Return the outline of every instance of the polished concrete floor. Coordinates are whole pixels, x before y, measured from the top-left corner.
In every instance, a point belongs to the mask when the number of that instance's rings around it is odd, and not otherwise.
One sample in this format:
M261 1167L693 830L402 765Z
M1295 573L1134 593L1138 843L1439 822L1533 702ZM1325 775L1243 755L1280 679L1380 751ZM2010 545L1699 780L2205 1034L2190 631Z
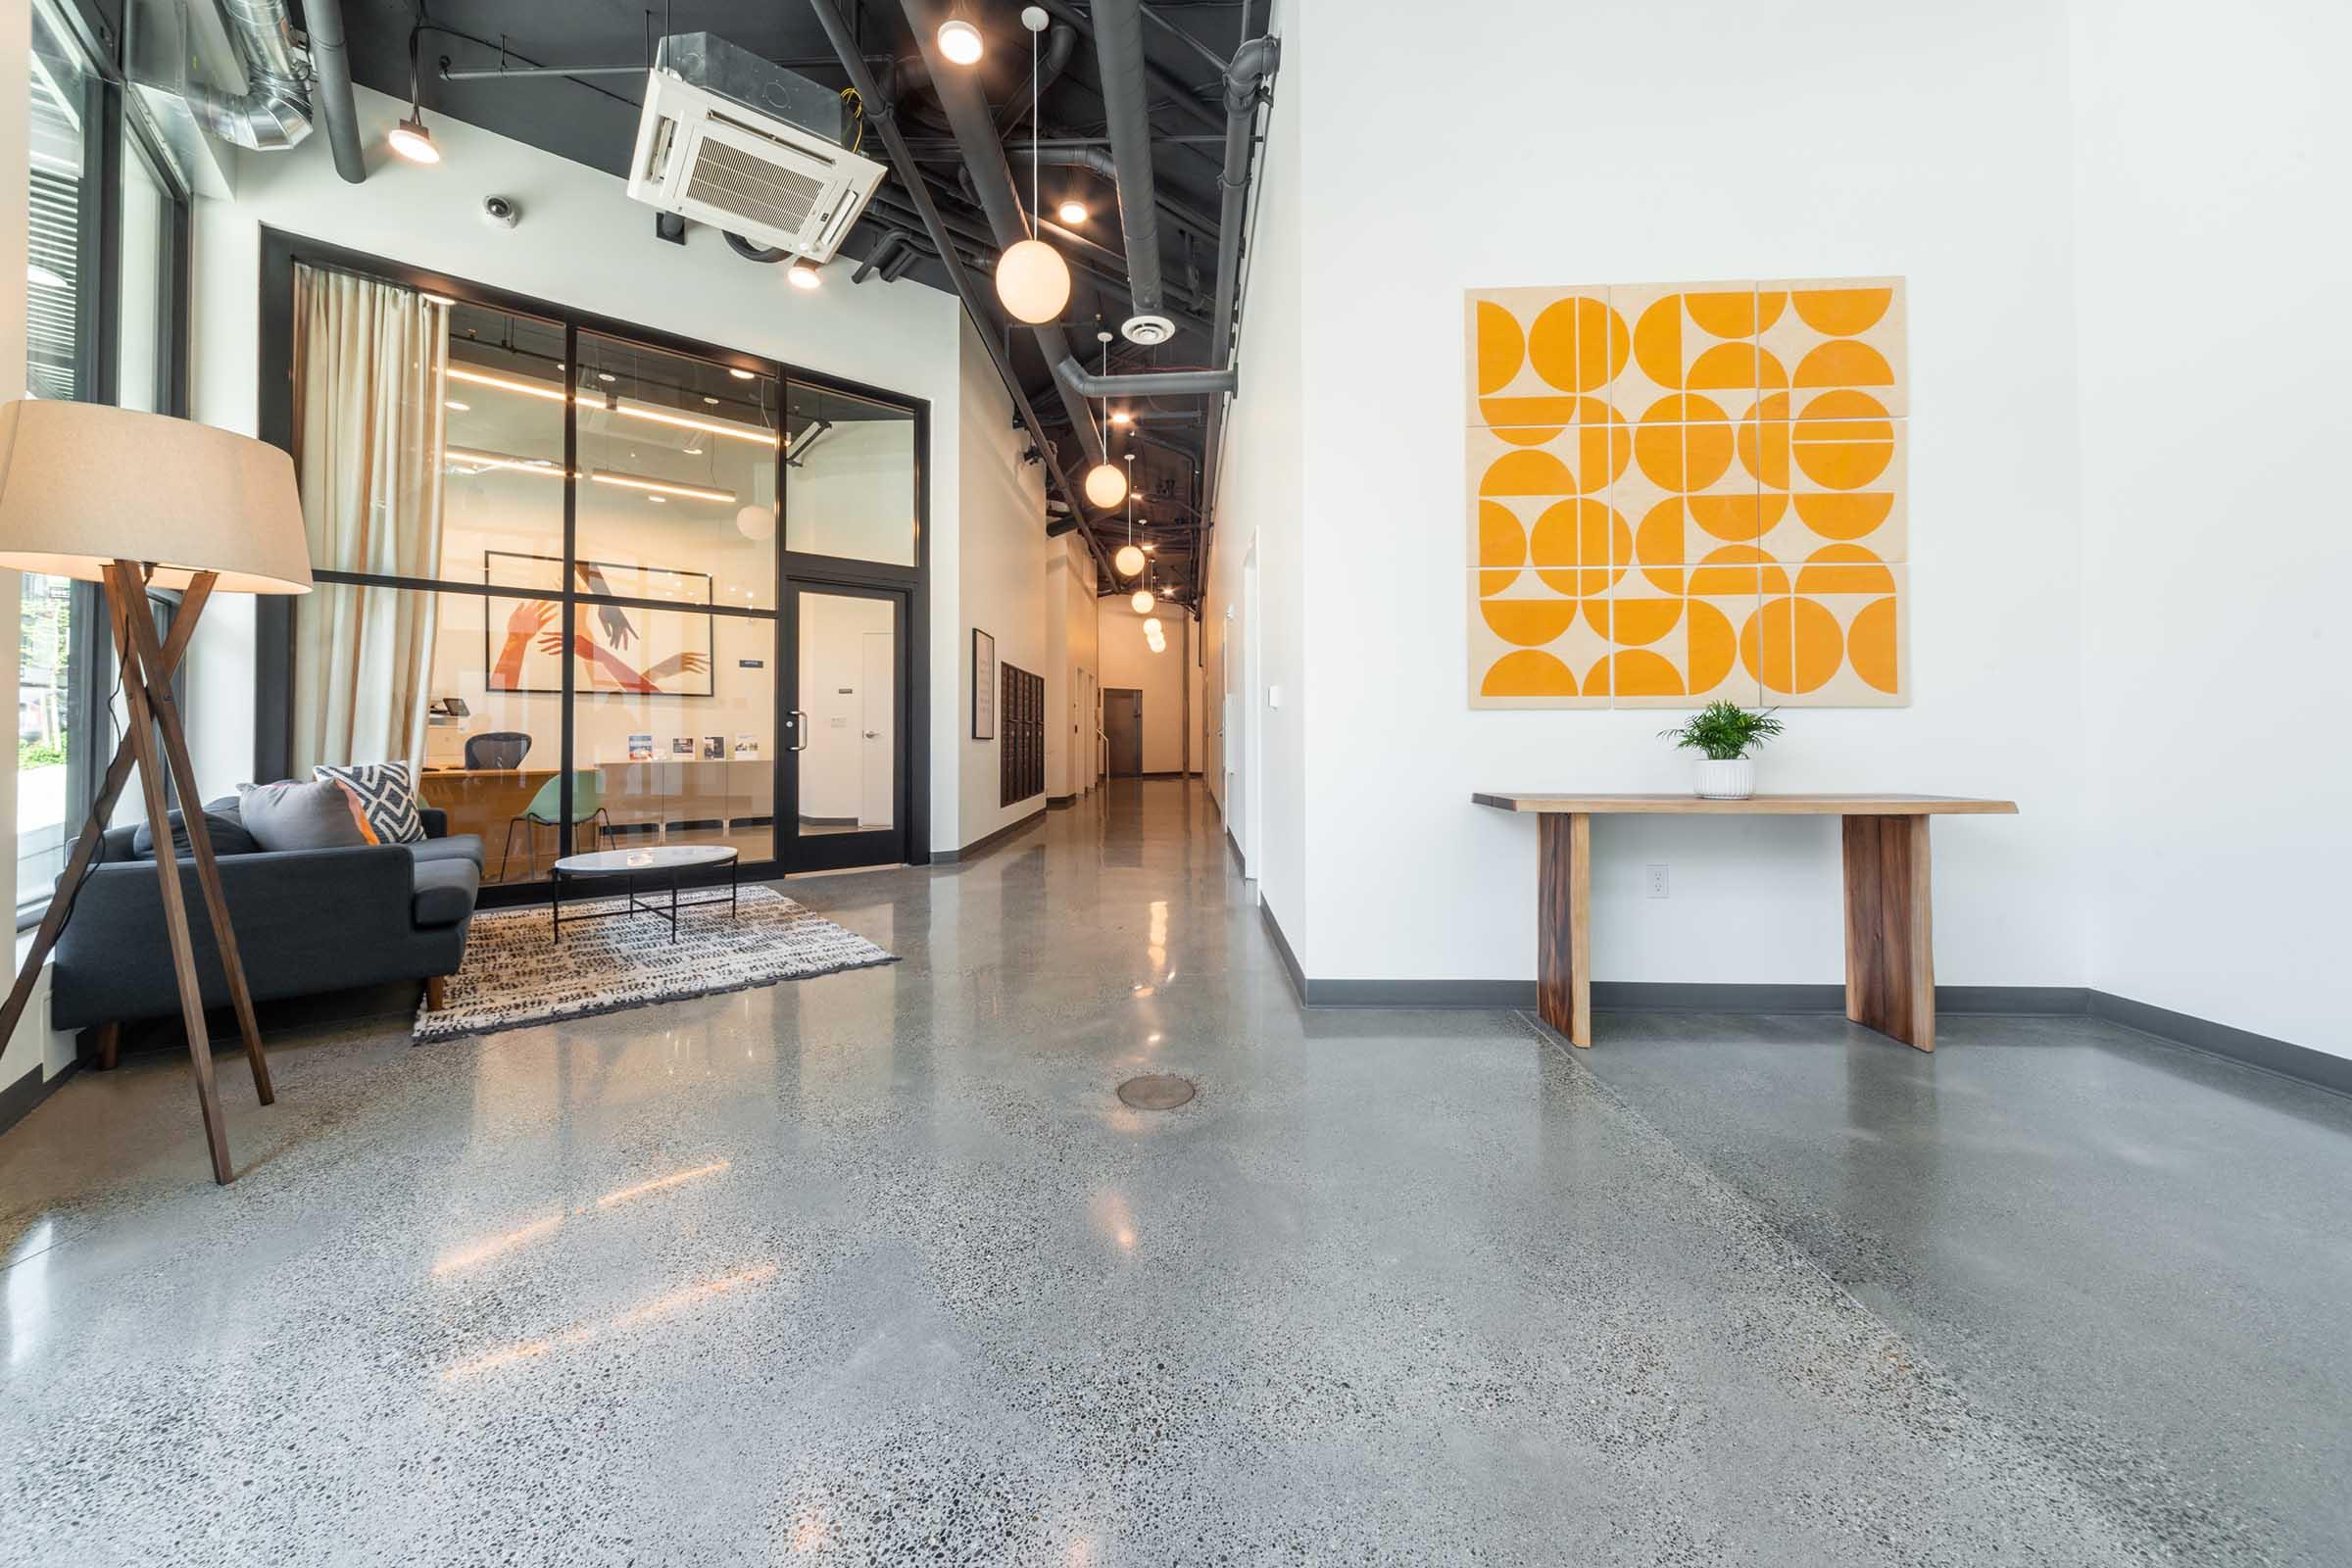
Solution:
M74 1080L0 1141L2 1561L35 1563L2336 1563L2352 1554L2343 1313L2352 1289L2344 1217L2352 1104L2085 1021L1952 1019L1933 1059L1825 1018L1610 1017L1588 1056L1509 1013L1300 1010L1196 784L1122 783L968 864L794 881L793 894L904 956L900 965L424 1049L381 1019L277 1035L278 1104L263 1110L223 1056L239 1182L209 1183L183 1064L161 1054ZM1163 1113L1123 1108L1113 1087L1143 1071L1190 1076L1200 1097Z

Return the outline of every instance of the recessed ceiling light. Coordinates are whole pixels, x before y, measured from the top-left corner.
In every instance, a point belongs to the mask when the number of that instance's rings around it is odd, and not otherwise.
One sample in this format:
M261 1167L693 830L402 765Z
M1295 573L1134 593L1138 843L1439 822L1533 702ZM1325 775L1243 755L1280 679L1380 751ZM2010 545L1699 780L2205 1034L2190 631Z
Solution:
M702 398L706 406L716 407L720 400L714 396L706 395Z
M730 368L729 374L739 380L749 380L754 379L754 372L746 369Z
M1132 416L1127 412L1122 410L1113 413L1110 416L1110 422L1117 426L1126 426L1132 422Z
M468 412L470 406L463 401L453 400L445 400L445 408L452 412Z
M414 117L400 122L389 134L389 145L394 152L406 160L422 165L437 165L441 160L441 155L430 134L418 118Z
M617 378L613 372L606 371L597 372L599 380L608 383L614 383Z
M1070 224L1080 224L1085 222L1089 216L1089 211L1083 203L1076 200L1063 200L1057 210L1057 215L1061 221Z

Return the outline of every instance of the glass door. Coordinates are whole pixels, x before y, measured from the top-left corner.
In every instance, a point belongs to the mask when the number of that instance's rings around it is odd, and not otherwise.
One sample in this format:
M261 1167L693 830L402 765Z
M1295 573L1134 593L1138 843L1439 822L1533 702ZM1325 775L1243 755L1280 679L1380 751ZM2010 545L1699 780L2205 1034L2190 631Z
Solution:
M789 694L783 719L786 808L776 824L781 859L791 871L903 863L906 859L908 802L908 724L907 596L900 589L795 581L789 586L784 687Z

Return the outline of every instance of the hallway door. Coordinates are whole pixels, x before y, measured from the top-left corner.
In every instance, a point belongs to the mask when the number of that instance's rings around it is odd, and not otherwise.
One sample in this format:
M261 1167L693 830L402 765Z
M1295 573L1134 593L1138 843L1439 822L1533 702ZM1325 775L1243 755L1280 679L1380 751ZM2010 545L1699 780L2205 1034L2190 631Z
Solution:
M786 652L784 806L778 825L779 857L789 871L901 863L906 856L908 669L906 594L893 589L795 580L788 585Z
M1135 689L1105 688L1102 694L1108 771L1111 776L1140 776L1143 772L1142 691Z

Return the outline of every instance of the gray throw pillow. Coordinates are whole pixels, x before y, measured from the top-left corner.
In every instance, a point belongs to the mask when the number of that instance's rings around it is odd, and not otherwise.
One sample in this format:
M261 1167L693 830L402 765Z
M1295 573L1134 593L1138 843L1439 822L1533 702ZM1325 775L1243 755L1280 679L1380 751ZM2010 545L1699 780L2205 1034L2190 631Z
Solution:
M241 822L238 798L226 797L204 803L199 814L216 857L255 853L262 847ZM190 858L193 855L182 810L172 810L168 816L171 841L177 858ZM154 858L155 842L152 824L141 822L136 829L130 844L134 858Z
M239 813L245 829L264 851L303 850L366 845L368 841L346 792L334 782L284 782L239 786Z

